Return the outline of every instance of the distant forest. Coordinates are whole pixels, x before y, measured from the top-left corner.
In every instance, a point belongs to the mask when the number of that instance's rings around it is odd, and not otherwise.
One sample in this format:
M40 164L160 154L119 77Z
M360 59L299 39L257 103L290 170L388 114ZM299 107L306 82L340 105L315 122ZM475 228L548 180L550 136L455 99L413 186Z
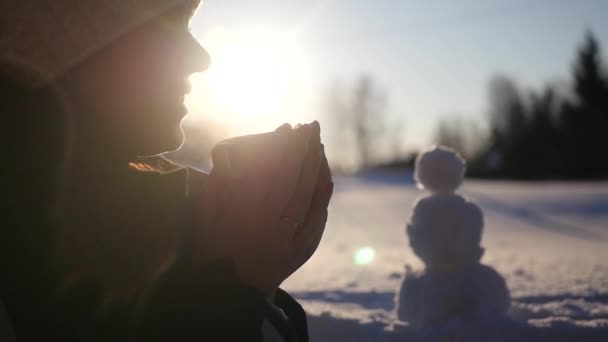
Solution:
M476 177L535 180L554 179L608 179L608 79L599 44L592 33L588 33L576 56L571 71L572 79L566 89L559 89L554 85L550 85L539 91L522 91L507 77L501 76L493 78L489 85L490 99L488 116L489 132L471 153L470 148L471 137L463 126L446 120L440 122L435 141L468 152L469 175Z

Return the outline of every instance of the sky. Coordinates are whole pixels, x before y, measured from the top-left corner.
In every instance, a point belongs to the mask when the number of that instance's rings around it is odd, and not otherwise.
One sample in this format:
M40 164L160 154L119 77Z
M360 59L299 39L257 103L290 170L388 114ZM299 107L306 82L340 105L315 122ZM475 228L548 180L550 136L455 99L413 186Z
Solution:
M319 120L324 128L332 123L324 106L327 90L333 82L353 83L360 74L369 74L387 97L387 112L391 121L403 124L402 146L407 149L416 149L432 142L436 123L439 118L458 115L483 125L487 100L486 89L491 76L499 74L508 75L524 88L537 89L550 82L567 82L577 46L581 45L586 29L592 29L605 51L608 45L608 0L514 0L460 1L366 0L206 0L193 17L190 26L194 35L211 54L213 63L209 72L193 77L193 91L188 101L192 114L233 126L229 134L242 134L272 129L281 123Z

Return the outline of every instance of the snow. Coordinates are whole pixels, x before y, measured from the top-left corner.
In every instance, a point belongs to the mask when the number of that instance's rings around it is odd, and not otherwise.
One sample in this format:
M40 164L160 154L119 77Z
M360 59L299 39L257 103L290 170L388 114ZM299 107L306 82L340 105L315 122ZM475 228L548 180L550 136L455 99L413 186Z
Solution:
M410 249L405 232L405 226L416 198L422 194L415 186L411 173L382 171L367 173L357 177L337 177L327 228L319 249L309 262L284 283L283 287L296 297L308 312L311 341L431 341L435 340L498 341L608 341L608 183L571 183L549 182L538 183L465 180L461 192L475 201L483 209L485 222L482 245L486 250L481 262L495 269L506 281L512 300L507 319L492 318L474 321L455 320L443 326L421 331L397 319L394 299L401 285L406 267L422 271L423 265Z

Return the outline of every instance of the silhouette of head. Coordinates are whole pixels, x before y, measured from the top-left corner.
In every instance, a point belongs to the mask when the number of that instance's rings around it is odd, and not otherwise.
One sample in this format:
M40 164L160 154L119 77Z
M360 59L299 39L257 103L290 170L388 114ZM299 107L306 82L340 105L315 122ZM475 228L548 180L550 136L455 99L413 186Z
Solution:
M192 73L203 70L209 65L209 58L207 54L190 34L187 27L191 12L189 8L177 7L127 33L98 53L90 57L70 72L70 77L74 87L85 108L90 110L90 115L97 116L93 122L98 128L100 121L115 141L114 147L134 155L150 155L176 149L182 145L183 137L180 125L183 118L187 113L184 103L185 94L190 91L189 77Z
M128 282L156 271L156 264L168 254L182 210L178 210L183 193L181 176L153 181L125 167L134 157L156 154L178 148L183 140L180 124L185 112L182 106L185 93L189 91L188 76L209 66L209 56L190 34L187 24L199 0L22 0L0 4L0 22L6 24L0 32L0 108L7 128L2 136L2 144L8 167L7 186L3 186L11 203L5 210L12 225L0 228L3 260L9 262L16 271L4 277L18 284L19 269L42 270L50 254L67 270L89 275L91 279ZM130 271L119 274L113 267L121 259L122 269ZM117 246L132 246L136 236L138 248L121 248ZM134 201L124 194L131 194L138 199Z
M436 270L454 270L472 263L478 262L483 254L483 248L479 247L483 226L483 219L481 210L476 204L454 192L462 182L465 168L464 160L453 150L446 147L435 146L420 155L417 159L415 177L420 188L428 189L431 193L419 199L414 206L407 228L407 232L412 249L428 268Z
M188 78L191 74L206 69L210 62L208 54L191 35L188 29L189 21L200 0L111 0L107 1L87 0L43 1L24 0L12 3L11 11L3 11L2 20L6 19L9 27L16 27L0 34L0 62L17 64L21 67L33 70L37 77L28 78L27 83L34 88L50 84L59 85L72 112L76 133L113 151L135 156L156 154L178 148L183 139L180 123L186 112L183 103L185 94L189 92ZM17 15L22 10L29 15Z

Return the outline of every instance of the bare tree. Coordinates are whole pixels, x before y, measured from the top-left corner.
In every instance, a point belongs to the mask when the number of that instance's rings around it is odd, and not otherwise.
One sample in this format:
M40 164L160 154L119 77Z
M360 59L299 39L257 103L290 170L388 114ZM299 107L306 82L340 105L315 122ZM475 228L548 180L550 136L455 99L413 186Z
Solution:
M496 75L490 80L489 87L489 97L490 109L488 113L490 125L493 131L493 138L498 140L505 139L516 139L512 135L523 131L527 123L526 111L524 102L521 92L513 80L503 75Z
M400 133L395 133L395 127L401 127L397 125L389 125L386 114L386 94L375 83L371 76L363 74L356 81L353 87L346 87L340 82L334 83L328 94L327 109L334 122L334 135L343 152L342 147L347 147L356 156L354 163L358 168L366 168L377 162L379 151L388 143L396 146L395 139Z
M442 118L438 124L437 131L435 135L435 140L437 144L450 147L455 149L461 153L465 153L465 139L463 135L461 120L458 118Z
M487 137L478 126L470 120L463 119L462 116L452 115L448 117L444 117L439 120L435 134L435 143L456 149L465 159L470 160L476 157L480 153L482 148L487 144Z

